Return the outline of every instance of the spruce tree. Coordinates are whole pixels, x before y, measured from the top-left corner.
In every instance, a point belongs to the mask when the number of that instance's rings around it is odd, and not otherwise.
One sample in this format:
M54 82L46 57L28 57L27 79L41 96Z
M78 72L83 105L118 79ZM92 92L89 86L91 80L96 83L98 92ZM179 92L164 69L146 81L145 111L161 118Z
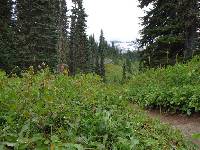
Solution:
M69 57L68 61L69 71L70 75L75 75L76 73L76 61L77 45L77 41L76 30L77 14L78 10L77 6L77 2L75 1L73 1L73 4L71 12L72 13L71 16L70 32L70 37L69 46L70 48L69 53Z
M23 69L28 67L32 65L36 67L43 62L47 63L53 69L56 65L58 60L57 53L57 49L56 49L58 38L58 19L59 15L58 10L59 6L59 2L55 0L50 1L32 0L27 1L25 0L18 0L16 5L17 9L17 19L18 41L18 60L17 64Z
M69 26L68 25L68 20L67 11L68 13L67 5L65 0L59 0L59 8L58 25L58 36L59 34L58 43L58 63L61 64L66 64L67 62L67 58L69 51L69 47L68 30Z
M96 68L99 68L98 57L98 45L96 41L95 42L95 38L94 35L93 35L89 36L88 42L89 44L89 68L90 72L96 72L97 74Z
M101 32L99 40L99 60L100 58L99 63L99 70L98 74L104 79L105 79L105 68L104 63L105 59L105 55L106 45L107 47L103 32L103 30L101 30Z
M8 28L9 25L11 21L12 14L11 10L12 12L12 1L10 0L1 0L0 3L0 25L1 25L0 27L1 33Z
M178 13L179 11L181 21L182 20L184 20L183 24L184 26L184 31L185 47L184 56L187 58L185 59L191 58L195 51L199 51L197 47L198 47L198 43L196 43L196 39L197 39L200 37L197 31L199 30L200 22L199 14L200 12L200 2L197 0L187 0L179 2L179 8L180 6Z
M195 46L193 41L194 41L197 30L197 16L196 12L198 12L196 5L198 0L190 1L191 0L180 1L176 0L176 1L171 0L167 1L157 0L159 1L153 0L139 0L141 9L146 6L153 5L153 8L148 11L146 15L142 19L142 25L145 27L141 31L142 38L139 40L140 46L144 48L142 55L142 60L146 66L154 67L162 65L175 64L177 55L182 58L186 59L190 58L192 54L192 50Z
M88 45L88 41L86 33L86 18L87 16L84 9L82 0L73 0L73 5L71 18L71 22L70 41L70 52L69 56L71 60L69 62L69 66L70 74L74 75L75 74L79 72L85 73L88 72L89 68L88 69L89 63L89 56Z
M6 71L6 72L10 72L14 66L15 56L16 50L15 52L14 43L15 38L14 25L14 15L12 9L13 11L13 1L11 0L1 0L0 3L0 69L2 69Z
M0 1L0 55L1 53L0 58L0 67L1 69L6 68L7 63L6 63L7 61L5 57L5 56L7 53L5 49L6 43L5 38L7 41L7 33L9 29L9 26L11 18L11 9L9 3L9 1L7 0L4 0Z
M86 22L86 18L87 16L84 9L83 4L83 0L77 0L78 8L76 27L77 41L77 68L82 72L87 72L88 68L89 55L88 51L88 47L86 31L86 26L87 28Z
M46 62L53 70L58 63L66 63L68 48L68 25L67 6L65 0L53 0L49 1L47 0L43 1L39 0L18 0L14 1L10 0L4 0L0 2L0 28L1 32L0 37L0 50L1 54L0 59L0 68L8 70L12 70L17 64L22 70L32 65L36 67L43 62Z
M127 72L126 67L126 63L124 61L122 68L122 81L123 83L126 79L126 70Z
M131 62L129 58L126 58L126 64L127 72L131 74L132 74L132 69Z

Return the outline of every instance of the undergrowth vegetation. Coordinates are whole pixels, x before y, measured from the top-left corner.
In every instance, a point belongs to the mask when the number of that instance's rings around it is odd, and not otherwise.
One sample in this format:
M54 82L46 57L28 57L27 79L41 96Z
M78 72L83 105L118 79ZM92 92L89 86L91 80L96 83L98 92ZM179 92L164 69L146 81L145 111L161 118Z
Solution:
M177 64L174 66L168 66L167 68L151 69L145 72L133 77L129 82L127 86L127 94L129 95L129 99L134 102L138 103L140 106L154 108L156 107L162 109L162 108L166 110L175 112L180 111L189 115L194 112L200 112L200 58L196 57L191 61L185 64Z
M107 64L105 65L106 75L105 73L106 78L106 82L109 83L121 83L122 79L122 66L120 65L111 64Z
M53 75L47 70L34 74L34 71L31 69L23 74L23 78L15 77L8 78L3 72L0 72L0 149L27 149L31 150L36 149L49 149L53 150L61 149L78 150L95 149L100 150L111 149L115 150L148 149L179 149L183 150L195 149L194 145L186 141L179 132L171 128L166 125L162 125L159 121L148 118L144 112L132 107L126 99L127 96L120 86L105 85L98 76L92 74L84 75L79 75L75 77L70 77L62 75Z

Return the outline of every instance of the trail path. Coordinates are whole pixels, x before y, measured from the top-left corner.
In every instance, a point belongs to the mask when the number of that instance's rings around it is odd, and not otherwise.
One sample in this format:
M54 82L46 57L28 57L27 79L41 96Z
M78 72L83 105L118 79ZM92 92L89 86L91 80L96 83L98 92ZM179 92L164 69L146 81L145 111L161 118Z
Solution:
M150 117L154 118L158 118L164 123L169 124L173 127L180 130L185 136L191 140L192 140L192 142L200 146L200 140L196 140L191 138L192 134L199 133L200 133L200 114L195 114L189 117L185 115L179 114L166 114L164 113L160 114L159 110L148 110L147 112L150 116Z

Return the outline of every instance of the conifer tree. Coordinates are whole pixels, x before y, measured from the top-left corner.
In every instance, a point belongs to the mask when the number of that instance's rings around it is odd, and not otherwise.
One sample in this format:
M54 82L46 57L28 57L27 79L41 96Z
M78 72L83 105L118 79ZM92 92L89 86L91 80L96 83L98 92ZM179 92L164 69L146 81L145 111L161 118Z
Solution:
M96 72L96 68L99 68L98 57L98 45L96 41L95 42L95 38L94 35L92 35L88 37L90 38L88 40L89 46L89 64L90 72Z
M67 14L68 10L67 9L67 5L65 0L59 0L59 9L58 26L58 32L59 36L58 41L58 63L61 64L66 64L67 62L67 56L69 52L69 47L68 30L69 26L68 25L68 18Z
M181 20L183 24L184 36L185 43L184 44L184 55L186 59L191 58L193 54L193 50L194 52L196 50L198 45L195 42L196 38L199 38L199 36L197 32L199 27L200 22L199 13L200 12L199 1L197 0L186 0L184 1L180 1L179 4L179 8L178 12L180 16L180 22Z
M69 56L71 60L69 62L69 66L70 74L74 75L75 74L79 72L88 72L89 60L88 41L86 33L86 18L87 16L84 9L82 0L73 0L73 5L71 18L71 22L70 41L70 52Z
M9 26L8 28L11 18L11 9L9 3L9 1L7 0L4 0L0 1L0 55L1 53L0 58L0 68L5 68L6 66L5 57L6 53L5 48L6 43L5 39L7 39L7 33Z
M98 74L103 78L105 78L105 66L104 65L105 55L106 45L107 47L103 32L103 30L101 30L101 32L99 42L99 60L100 58L99 63L100 61L99 66L99 73Z
M95 72L96 74L100 75L100 59L99 50L99 46L97 43L97 49L95 53Z
M127 64L123 63L122 70L122 81L123 83L126 79L126 65Z
M175 64L176 62L176 56L178 56L186 59L190 58L192 54L192 50L195 46L194 41L197 30L198 23L197 14L198 11L197 6L197 0L174 1L172 0L167 1L157 0L159 1L153 0L139 0L141 9L146 6L153 5L153 8L148 11L146 15L142 19L142 25L145 27L141 31L142 38L139 40L140 46L145 49L142 54L142 60L146 66L154 67L162 65ZM151 63L149 65L149 59L151 59Z
M132 74L132 69L131 62L129 58L126 58L126 64L127 72L131 74Z
M14 40L14 28L13 30L14 20L13 18L14 14L12 13L13 7L13 1L11 0L1 0L0 3L0 69L4 69L5 71L9 72L12 70L14 63L15 55Z
M58 20L59 14L58 10L59 6L59 2L55 0L50 1L32 0L26 1L28 0L18 0L16 5L17 9L17 19L18 41L18 60L17 64L22 68L26 68L32 65L36 67L43 62L45 62L52 68L56 66L58 60L57 53L57 49L56 49L58 38Z
M89 55L88 51L88 47L86 31L86 26L87 28L86 22L86 18L87 16L84 9L83 4L83 0L77 0L78 7L77 20L76 26L77 42L77 68L82 72L87 72L88 68Z
M77 46L76 39L77 41L76 37L77 39L76 34L76 30L77 14L78 10L77 6L77 2L75 1L73 1L73 4L71 12L72 13L71 16L70 32L70 35L69 48L70 46L69 55L68 63L69 67L69 71L70 75L75 75L76 73L76 60Z
M7 29L11 21L12 14L11 10L12 12L11 8L12 10L12 1L8 0L1 0L0 3L0 26L1 24L0 28L1 32L2 32Z
M2 0L0 3L0 28L1 32L0 37L0 50L1 54L0 59L0 68L11 70L14 66L18 65L22 70L32 65L36 67L43 62L46 62L51 68L55 68L58 63L66 63L67 54L68 50L68 26L67 5L65 0L43 0L45 1L37 0Z

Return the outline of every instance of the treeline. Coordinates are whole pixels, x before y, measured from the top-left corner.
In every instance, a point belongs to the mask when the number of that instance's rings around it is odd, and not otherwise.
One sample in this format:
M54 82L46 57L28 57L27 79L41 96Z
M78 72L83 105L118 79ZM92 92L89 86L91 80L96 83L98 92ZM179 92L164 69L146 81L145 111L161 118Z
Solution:
M95 72L103 77L105 74L104 60L105 56L116 57L119 55L119 51L108 44L108 43L105 39L102 31L98 42L96 41L94 36L92 35L88 37L86 31L87 26L86 23L87 15L83 6L83 0L74 0L70 1L62 0L10 0L1 0L0 5L0 69L4 70L8 73L22 70L32 66L36 69L44 62L53 70L56 70L59 64L66 64L69 70L70 75L74 75L78 73L82 73ZM68 2L72 3L71 11L68 7Z
M199 0L169 0L165 1L161 0L139 0L140 8L145 9L148 7L152 8L147 11L145 16L141 18L143 27L141 31L141 39L139 39L139 43L140 47L144 49L141 54L142 59L141 64L147 67L156 67L161 66L172 65L178 62L182 62L187 60L191 58L195 55L200 53L200 4Z

